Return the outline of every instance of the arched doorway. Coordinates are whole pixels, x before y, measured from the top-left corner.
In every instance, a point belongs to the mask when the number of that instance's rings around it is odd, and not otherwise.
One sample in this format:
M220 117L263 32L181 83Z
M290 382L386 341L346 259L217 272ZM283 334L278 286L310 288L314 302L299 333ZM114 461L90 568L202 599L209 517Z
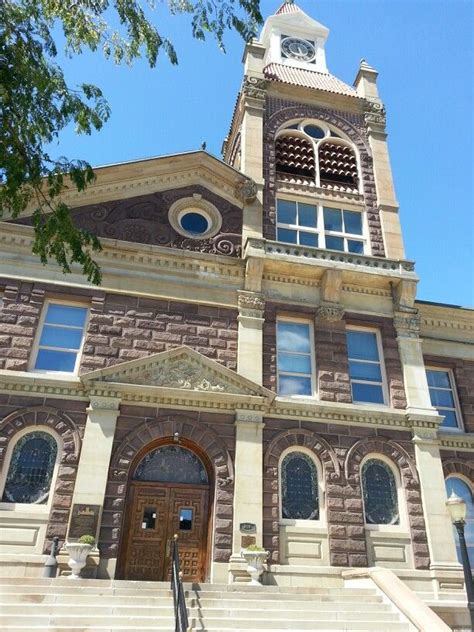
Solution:
M131 470L122 538L120 574L123 579L160 581L170 579L171 553L171 542L174 535L178 535L181 568L185 581L203 582L206 577L207 549L209 514L211 504L210 491L210 479L212 471L206 458L194 446L171 443L161 443L138 456Z

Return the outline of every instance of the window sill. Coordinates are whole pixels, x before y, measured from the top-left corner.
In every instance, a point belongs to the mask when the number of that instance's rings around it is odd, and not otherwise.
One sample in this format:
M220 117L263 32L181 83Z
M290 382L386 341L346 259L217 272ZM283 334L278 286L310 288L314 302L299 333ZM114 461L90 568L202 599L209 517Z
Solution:
M308 520L297 520L283 519L279 521L279 526L284 529L290 531L302 531L306 530L311 532L317 534L328 536L328 527L326 522L321 520L316 521Z
M375 537L386 538L388 539L394 536L401 538L410 540L411 536L409 532L406 531L406 527L403 525L375 525L365 524L365 530Z
M46 505L39 505L23 503L12 503L0 502L0 517L7 518L14 515L15 519L35 520L42 516L49 519L50 509L50 502Z

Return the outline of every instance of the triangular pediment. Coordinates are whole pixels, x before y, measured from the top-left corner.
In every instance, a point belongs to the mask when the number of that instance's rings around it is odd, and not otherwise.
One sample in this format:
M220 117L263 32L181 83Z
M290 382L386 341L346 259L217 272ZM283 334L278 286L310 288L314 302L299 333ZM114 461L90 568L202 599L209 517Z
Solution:
M208 358L196 351L186 346L177 348L102 369L93 371L82 375L81 379L85 385L97 382L120 385L131 385L161 389L179 389L186 391L215 394L222 394L252 397L262 397L266 400L272 400L275 394L265 388Z

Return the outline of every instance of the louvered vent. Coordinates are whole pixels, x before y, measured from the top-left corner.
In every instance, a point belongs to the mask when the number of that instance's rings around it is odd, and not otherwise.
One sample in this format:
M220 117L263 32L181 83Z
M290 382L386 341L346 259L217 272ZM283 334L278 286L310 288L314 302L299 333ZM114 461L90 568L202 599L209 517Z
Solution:
M343 190L353 192L358 192L358 175L356 158L353 151L349 147L329 142L323 142L319 148L319 158L320 180L321 187Z
M295 136L285 135L277 138L275 146L276 154L276 170L281 173L297 175L306 178L314 180L315 174L315 166L314 151L311 142L303 138Z

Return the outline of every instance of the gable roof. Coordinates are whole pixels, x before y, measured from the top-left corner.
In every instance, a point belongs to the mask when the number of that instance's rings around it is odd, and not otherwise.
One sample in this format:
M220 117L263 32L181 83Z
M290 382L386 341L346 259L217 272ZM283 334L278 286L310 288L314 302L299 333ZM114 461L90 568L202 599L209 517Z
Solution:
M285 0L281 6L279 7L275 13L275 15L281 15L299 12L303 12L302 11L299 6L295 4L292 0Z
M264 76L267 80L298 86L344 95L359 99L361 98L357 93L355 89L329 73L323 73L301 68L275 63L270 63L264 69Z

